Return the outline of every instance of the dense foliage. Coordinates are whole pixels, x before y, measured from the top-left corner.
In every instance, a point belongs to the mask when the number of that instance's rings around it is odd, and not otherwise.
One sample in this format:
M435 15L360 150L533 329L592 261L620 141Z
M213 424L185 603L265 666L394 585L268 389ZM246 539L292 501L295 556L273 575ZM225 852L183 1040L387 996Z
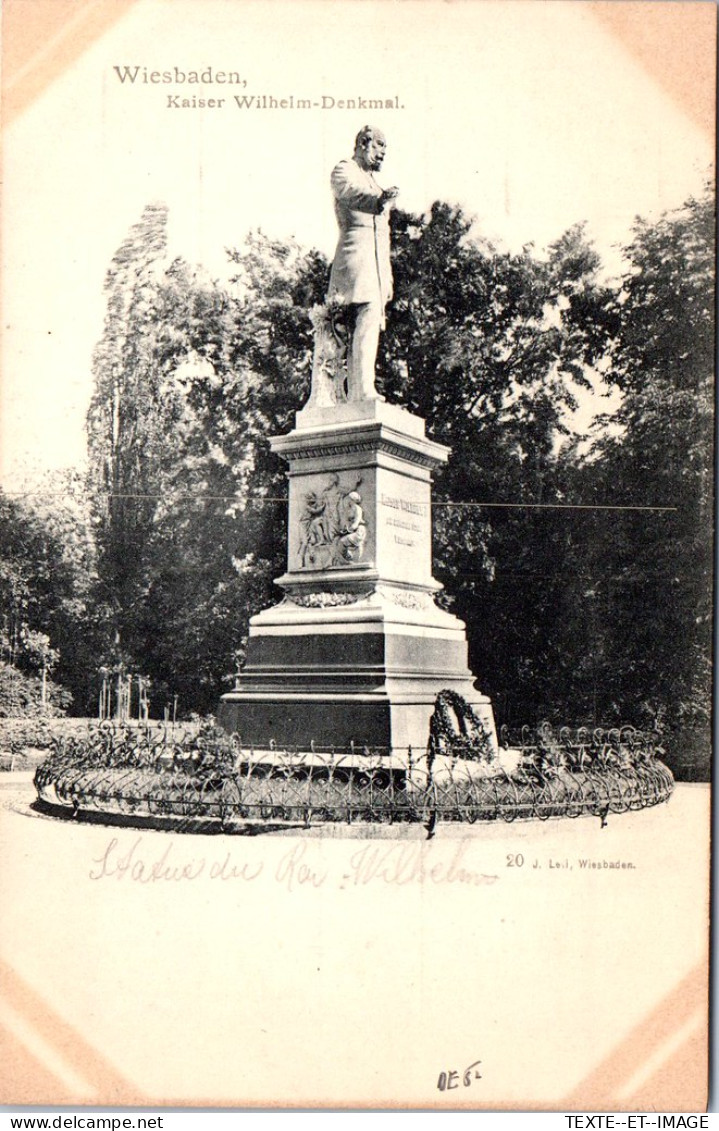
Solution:
M619 283L604 282L599 258L581 227L573 228L541 255L530 245L515 255L492 247L459 209L437 203L424 218L397 211L392 222L395 294L378 361L378 385L386 397L426 417L430 434L452 447L452 459L435 480L435 573L447 588L443 599L467 622L472 666L501 723L621 721L666 729L673 765L702 762L708 747L711 581L713 314L714 228L710 193L652 224L638 221ZM312 343L308 310L324 296L329 268L320 254L256 233L230 255L234 278L223 285L182 261L166 260L166 209L152 205L119 249L107 274L107 323L94 357L95 390L89 413L89 512L73 515L61 532L55 508L3 503L2 524L12 533L0 560L5 618L3 659L37 676L39 654L74 696L77 711L96 701L100 663L150 677L153 715L178 694L181 711L211 711L243 657L249 615L277 599L271 580L284 570L285 468L270 454L268 436L287 431L308 393ZM616 409L589 428L576 425L576 410L596 402L596 390L615 393ZM45 634L40 647L33 660L32 633Z
M78 693L76 704L82 711L84 691L96 661L98 640L96 612L92 598L96 578L91 532L74 496L83 489L76 476L54 476L46 483L44 491L29 499L10 498L0 491L0 716L56 714L69 707Z

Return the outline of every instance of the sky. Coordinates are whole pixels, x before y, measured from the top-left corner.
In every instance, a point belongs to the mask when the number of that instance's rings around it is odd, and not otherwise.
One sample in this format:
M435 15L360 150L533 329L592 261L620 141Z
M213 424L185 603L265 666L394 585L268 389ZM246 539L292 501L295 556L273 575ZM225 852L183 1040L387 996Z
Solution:
M239 246L251 228L319 248L331 259L336 237L328 175L338 160L351 154L354 135L366 121L384 128L389 148L379 183L399 185L401 207L423 213L436 198L460 204L476 219L477 231L511 250L531 241L540 249L583 220L611 272L621 266L616 246L628 240L635 215L653 218L701 190L714 156L713 93L704 81L703 106L681 96L714 53L713 24L705 19L700 58L688 31L697 3L618 5L647 15L634 38L618 34L610 4L574 0L137 0L126 0L122 15L56 74L4 129L3 248L3 358L0 407L0 485L19 490L49 469L83 466L84 420L92 389L91 354L102 329L104 276L113 254L148 202L162 200L170 209L170 250L220 276L226 271L225 247ZM235 72L241 84L176 84L174 70ZM311 108L239 109L235 97L310 100ZM390 100L391 109L340 108L339 100ZM659 7L665 18L659 52L647 32ZM221 107L182 107L192 96L225 100ZM172 83L143 81L143 69L172 75ZM121 81L115 68L138 68L136 82Z

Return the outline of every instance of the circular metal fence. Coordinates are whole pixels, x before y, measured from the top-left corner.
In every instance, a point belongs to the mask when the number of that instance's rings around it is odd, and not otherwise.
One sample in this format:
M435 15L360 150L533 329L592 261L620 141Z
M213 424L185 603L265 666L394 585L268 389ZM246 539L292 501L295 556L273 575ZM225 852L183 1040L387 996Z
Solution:
M313 747L307 751L269 746L261 750L243 746L238 736L204 734L182 742L104 731L85 742L76 739L58 746L36 772L35 783L40 801L76 815L93 812L124 818L167 819L175 822L214 821L229 829L234 822L269 821L308 825L317 822L366 822L505 821L595 816L606 822L609 816L660 804L669 798L675 782L653 737L632 728L555 730L546 726L516 733L502 732L499 756L489 761L483 748L475 761L465 741L458 755L450 742L431 743L426 752L357 747L346 750Z

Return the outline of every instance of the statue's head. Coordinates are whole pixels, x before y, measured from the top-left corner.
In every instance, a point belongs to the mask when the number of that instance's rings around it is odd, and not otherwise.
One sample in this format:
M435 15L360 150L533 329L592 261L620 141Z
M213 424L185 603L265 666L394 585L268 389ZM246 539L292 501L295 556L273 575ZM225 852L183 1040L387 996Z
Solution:
M386 140L382 131L372 126L364 126L356 136L355 143L354 157L357 163L364 169L374 171L381 169L386 150Z

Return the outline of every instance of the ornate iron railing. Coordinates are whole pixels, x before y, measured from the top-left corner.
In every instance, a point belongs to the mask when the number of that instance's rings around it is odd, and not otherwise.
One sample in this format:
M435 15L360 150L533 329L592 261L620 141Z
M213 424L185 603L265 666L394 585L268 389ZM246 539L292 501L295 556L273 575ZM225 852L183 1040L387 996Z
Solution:
M84 744L74 740L60 745L36 771L35 782L41 802L74 813L93 812L126 819L168 819L174 822L219 821L228 830L235 822L268 821L307 825L318 822L422 822L433 828L436 821L507 821L595 815L605 823L609 815L644 808L668 800L674 785L672 774L657 755L664 753L651 735L629 728L569 730L546 727L502 733L498 758L469 760L465 743L459 756L448 742L432 742L425 752L364 747L293 749L272 745L260 750L243 746L237 737L194 736L186 742L167 742L156 736L99 734Z

